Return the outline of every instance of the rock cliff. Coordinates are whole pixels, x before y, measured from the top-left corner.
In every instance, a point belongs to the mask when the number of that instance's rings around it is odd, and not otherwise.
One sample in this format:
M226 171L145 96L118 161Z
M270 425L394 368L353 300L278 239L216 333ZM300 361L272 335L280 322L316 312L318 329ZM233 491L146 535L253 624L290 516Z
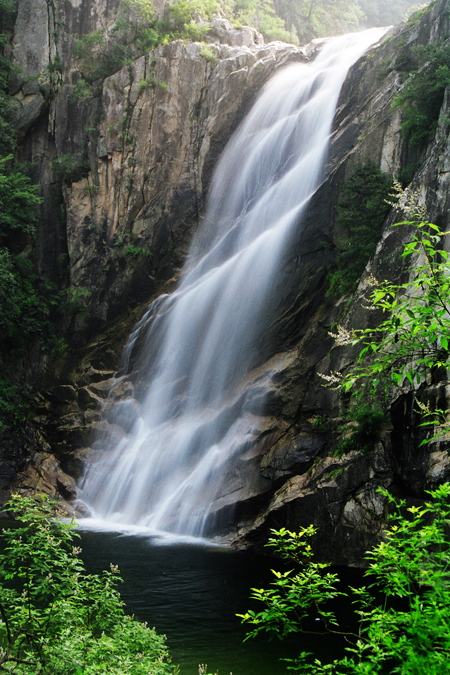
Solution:
M184 44L181 40L164 44L97 83L88 96L77 97L76 88L81 76L75 48L78 39L99 30L107 36L117 20L120 0L40 0L19 3L10 48L11 61L16 68L9 85L18 102L17 125L20 134L19 159L31 167L32 181L39 184L43 202L36 237L39 271L56 282L64 278L78 310L66 317L66 332L83 353L83 345L110 321L119 321L113 335L121 335L121 347L143 307L124 319L124 315L154 297L179 272L192 234L202 217L207 189L217 157L265 82L276 69L291 61L308 60L304 50L279 42L265 45L261 36L252 28L234 29L226 19L217 18L211 22L209 50L199 43ZM50 450L65 467L68 459L61 451L86 446L102 395L84 388L113 375L122 351L112 334L115 351L100 337L96 368L88 363L88 373L79 374L87 361L83 355L70 353L61 363L49 365L43 385L52 389L39 399L30 443L22 443L20 469L25 456L26 470L21 472L15 487L31 491L34 487L67 497L74 494L74 481L66 478L71 490L59 488L55 477L42 473L39 449ZM10 480L9 465L5 485Z
M118 3L111 0L38 0L20 3L11 47L12 58L28 76L14 76L11 86L22 105L18 119L22 137L20 157L33 163L35 181L40 183L45 200L38 232L40 264L55 275L67 269L70 287L84 299L88 313L77 313L69 327L79 348L48 367L33 424L41 452L30 452L26 467L13 482L15 490L40 490L73 500L84 462L95 461L97 450L92 431L113 435L127 431L108 424L109 401L133 397L139 376L119 370L121 348L148 300L171 288L186 252L187 245L204 212L206 193L216 160L229 137L272 72L293 60L306 60L312 52L280 43L263 44L260 36L250 29L235 30L222 19L215 20L208 53L199 43L170 42L137 59L103 81L96 96L80 100L73 96L79 78L73 45L81 35L115 22ZM401 50L449 39L450 23L445 0L440 0L418 21L401 26L353 67L341 93L324 180L312 203L307 220L278 281L281 313L262 343L255 368L236 396L263 393L267 398L266 416L252 422L253 442L243 448L240 471L229 476L228 488L216 504L217 521L235 546L260 545L271 526L318 525L317 555L344 564L357 564L379 535L386 506L376 487L384 486L414 501L424 499L424 491L449 478L450 466L446 439L419 448L421 436L411 428L412 405L410 393L399 391L391 402L391 419L378 435L374 449L363 455L355 451L338 458L329 455L337 443L344 405L337 393L323 388L317 373L348 366L356 356L352 349L336 347L328 332L337 321L362 328L372 320L364 306L367 274L396 281L405 272L400 253L408 231L390 228L389 218L375 256L363 276L352 301L325 297L327 269L337 255L334 245L340 237L334 217L340 189L354 167L372 162L393 176L414 163L417 168L413 183L427 205L429 219L449 229L448 165L450 97L445 98L436 135L424 153L414 151L402 135L402 113L390 104L403 85L397 59ZM429 383L427 395L446 399L445 381ZM48 77L48 65L57 55L62 65L56 76Z

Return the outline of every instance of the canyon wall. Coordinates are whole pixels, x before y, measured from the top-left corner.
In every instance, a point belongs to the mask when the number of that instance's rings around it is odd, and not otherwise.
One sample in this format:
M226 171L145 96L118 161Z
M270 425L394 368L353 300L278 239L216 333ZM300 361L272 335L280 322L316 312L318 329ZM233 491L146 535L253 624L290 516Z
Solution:
M83 466L99 457L95 433L113 437L119 431L107 422L110 401L133 397L140 376L121 370L121 348L149 300L173 288L191 237L201 221L213 168L223 147L268 78L286 63L310 58L315 47L301 49L280 43L262 44L262 38L252 29L237 30L217 18L211 32L213 58L206 57L201 44L177 42L164 44L103 80L96 96L79 101L73 92L79 79L73 44L82 35L114 24L118 3L110 0L37 0L20 3L12 44L12 58L28 76L15 75L11 86L22 105L18 121L22 136L20 158L32 163L33 177L41 186L44 202L37 235L40 267L53 275L67 274L69 287L84 300L85 310L69 318L74 347L58 361L48 364L30 428L36 440L10 490L47 492L73 502ZM407 273L400 252L409 235L408 228L390 228L394 215L389 217L381 240L353 298L326 297L326 279L341 235L336 226L335 209L342 186L355 167L371 162L393 176L414 163L417 167L412 186L419 191L430 220L449 230L448 169L450 98L446 96L435 138L422 154L413 150L402 135L402 112L391 104L405 83L396 66L400 51L449 39L450 23L445 1L440 0L420 19L399 27L353 67L341 93L324 180L311 205L307 220L277 281L280 315L261 343L255 367L237 395L267 396L267 409L242 452L239 471L230 476L228 487L216 504L216 526L234 546L260 546L273 526L294 528L312 523L320 529L315 544L317 555L341 564L361 564L362 556L380 534L387 506L377 489L380 485L415 503L424 499L425 491L450 478L450 465L445 438L419 448L422 437L413 426L412 394L406 387L390 397L390 415L370 452L333 456L343 421L344 401L338 393L323 387L319 374L348 367L358 354L352 349L336 346L328 331L339 321L352 328L369 326L374 316L365 309L369 276L396 281ZM446 402L446 382L430 380L424 396ZM46 79L45 71L58 53L62 66L56 77Z

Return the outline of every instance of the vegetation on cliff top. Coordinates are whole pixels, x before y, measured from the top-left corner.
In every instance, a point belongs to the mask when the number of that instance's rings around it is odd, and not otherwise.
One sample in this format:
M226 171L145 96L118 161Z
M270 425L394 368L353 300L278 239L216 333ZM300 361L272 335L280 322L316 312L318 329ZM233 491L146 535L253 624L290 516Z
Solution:
M400 22L410 9L428 4L417 5L413 0L397 0L388 3L383 0L296 0L228 0L222 2L215 0L176 0L166 6L162 15L158 13L152 0L121 0L118 18L113 28L107 32L99 30L84 36L77 42L76 51L82 78L76 86L75 95L81 98L88 96L90 92L89 85L110 75L134 59L159 45L177 39L199 41L207 40L210 30L209 21L217 14L227 17L237 27L244 25L252 26L262 33L266 41L276 40L305 44L313 38L354 31L369 25L386 25Z

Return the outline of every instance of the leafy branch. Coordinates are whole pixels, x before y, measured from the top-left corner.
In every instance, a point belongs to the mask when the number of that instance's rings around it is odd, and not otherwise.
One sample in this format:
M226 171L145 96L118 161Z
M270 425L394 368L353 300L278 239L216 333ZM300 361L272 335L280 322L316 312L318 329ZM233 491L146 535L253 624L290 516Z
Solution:
M253 589L252 598L263 603L266 607L260 612L249 611L241 616L242 622L254 626L246 638L265 632L282 638L292 632L304 634L315 632L305 628L301 621L319 618L324 634L341 633L348 642L345 656L326 664L304 651L296 660L286 659L289 670L311 675L380 675L387 673L409 675L440 675L450 672L448 656L450 648L450 542L448 537L450 485L445 483L431 493L423 506L408 507L404 500L397 500L385 490L379 490L387 508L391 511L383 540L367 556L369 567L367 572L368 586L348 589L353 599L356 629L352 632L341 630L335 613L326 609L326 602L347 595L336 590L338 576L325 571L328 566L311 562L311 550L307 540L316 533L314 527L302 528L298 534L284 529L273 531L268 545L300 569L296 574L275 572L271 590Z
M412 196L397 186L397 191L403 195L399 205L413 219L396 224L410 226L412 230L411 240L403 246L402 258L413 258L414 264L408 269L410 279L402 284L379 282L372 277L369 281L373 289L370 295L368 309L381 311L386 318L374 328L355 330L339 326L336 333L330 333L338 346L351 345L362 345L356 364L346 373L333 373L321 376L330 386L347 392L358 389L360 397L367 388L375 395L381 387L386 392L390 384L396 387L402 386L406 381L413 387L419 386L430 372L442 367L447 369L449 364L450 326L450 267L449 254L442 246L442 240L450 232L442 232L439 227L424 219L424 213L415 211L411 202Z

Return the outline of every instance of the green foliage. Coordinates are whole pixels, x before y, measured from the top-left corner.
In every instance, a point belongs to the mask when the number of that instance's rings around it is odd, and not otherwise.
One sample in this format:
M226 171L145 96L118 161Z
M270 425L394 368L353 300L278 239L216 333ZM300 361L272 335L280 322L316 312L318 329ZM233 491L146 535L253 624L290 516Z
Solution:
M200 53L200 57L201 55L206 60L211 63L213 67L216 65L219 60L219 58L215 52L214 52L210 46L206 45L201 49Z
M221 11L220 3L215 0L177 0L168 6L168 21L159 23L161 33L172 39L187 39L195 41L201 41L209 30L208 23L203 24L195 22L195 16L199 16L202 20L207 21L211 19L214 15Z
M49 61L48 70L49 74L62 73L63 68L61 59L58 53L56 53L53 59Z
M443 103L445 90L450 83L450 45L440 43L431 45L416 51L420 66L419 70L413 73L401 92L394 100L393 106L402 109L403 117L402 127L406 137L410 139L411 146L422 147L435 133L441 108Z
M24 422L27 417L29 410L29 401L31 393L29 389L25 386L20 386L13 383L6 373L0 374L0 432L11 427L15 427Z
M397 23L404 19L408 8L413 4L414 0L278 0L273 3L277 16L284 20L284 29L295 36L295 41L304 44L315 38L342 34L373 26L385 26Z
M407 10L412 4L412 0L396 0L389 2L382 0L321 0L206 0L177 0L166 5L163 17L158 19L152 0L120 0L120 12L115 25L110 31L97 31L84 36L77 42L75 52L84 81L88 86L110 75L134 59L169 41L177 39L196 41L205 40L210 29L209 22L216 14L221 13L231 20L235 26L249 25L261 32L267 41L280 40L296 44L304 44L317 37L341 34L369 25L385 25L399 21L404 18ZM74 98L85 98L87 94L86 86L79 85Z
M14 124L14 106L18 103L12 101L10 96L2 90L2 85L0 80L0 156L8 155L15 149L16 141L16 132Z
M146 247L138 247L130 243L124 250L124 254L128 256L136 258L137 257L144 257L149 258L153 257L153 252Z
M347 412L345 418L346 423L340 426L337 430L343 435L336 448L334 454L339 457L354 450L364 453L370 451L374 446L377 440L377 434L381 429L385 420L385 415L380 407L374 407L367 403L352 406Z
M75 99L86 98L91 85L98 80L104 79L135 59L160 45L176 39L202 41L209 29L208 21L222 9L218 0L177 0L173 3L168 4L163 18L158 20L152 0L120 0L120 11L116 24L108 34L98 30L86 35L76 42L75 54L78 59L83 84L78 83L73 95Z
M368 388L375 394L381 387L387 390L388 385L399 386L409 381L411 386L422 383L430 371L441 367L448 368L450 339L450 269L449 254L439 246L443 237L449 233L442 233L437 226L421 219L399 224L410 226L412 230L411 240L403 246L403 258L412 258L417 262L410 270L410 280L402 284L372 281L374 288L370 296L371 307L381 311L388 317L375 328L350 331L341 328L335 336L339 344L363 344L357 364L343 376L336 373L326 378L334 378L335 385L346 391Z
M36 207L43 201L37 194L37 186L31 184L30 179L21 171L10 168L13 157L9 156L0 160L0 242L4 241L12 231L19 230L23 232L29 233L35 230L33 224L37 218Z
M291 571L283 572L272 571L275 577L271 590L252 588L251 599L261 602L266 606L260 613L250 610L244 614L238 614L242 621L251 625L252 629L247 635L246 640L264 631L282 638L291 633L304 632L303 625L313 608L332 633L337 625L335 614L325 610L325 603L344 594L336 589L338 575L326 571L329 565L312 561L313 552L309 541L317 531L311 526L301 529L299 533L292 532L283 528L279 531L271 530L273 536L266 545L273 548L275 553L301 567L295 574Z
M398 53L395 59L394 66L395 70L399 72L403 80L407 78L410 74L418 69L418 60L415 51L406 46Z
M70 314L88 314L86 307L86 299L91 296L91 291L84 287L73 288L68 289L63 305L63 309Z
M13 154L16 148L16 135L14 125L14 106L19 104L8 92L8 79L12 69L3 53L7 40L4 32L0 37L0 309L0 431L15 427L27 418L31 396L30 387L21 382L23 357L37 344L50 350L58 335L53 322L56 310L60 303L60 296L54 284L37 274L33 262L33 235L37 218L37 209L42 200L37 193L38 187L32 184L23 167L14 162ZM2 31L11 30L17 8L15 3L0 0L0 27ZM48 68L54 73L60 72L61 63L56 57ZM28 248L26 256L19 252Z
M18 365L25 354L35 345L39 345L42 351L57 357L66 345L65 341L58 333L55 324L62 314L86 313L86 299L91 293L83 288L67 291L58 289L56 285L47 279L36 274L32 260L28 259L22 254L14 255L5 247L0 247L0 346L0 352L3 357L0 361L0 431L10 427L15 427L27 418L31 400L29 387L20 383L20 371Z
M121 580L117 567L111 564L111 570L100 575L87 574L80 558L81 549L74 545L74 523L64 523L59 515L53 516L56 505L43 497L36 500L15 495L6 506L19 522L18 528L3 530L4 552L0 560L0 639L2 646L0 654L0 669L18 675L31 675L35 673L54 675L99 675L106 673L113 675L165 675L173 672L173 668L169 665L163 639L147 627L124 613L124 604L116 587Z
M393 181L389 175L382 172L373 164L357 167L344 185L337 209L337 226L345 233L345 237L339 243L340 252L337 257L336 268L329 276L329 283L328 296L336 293L340 295L351 293L355 290L360 277L368 261L373 255L380 237L383 223L390 209L389 205L386 201L391 193Z
M14 23L15 18L17 13L17 3L13 0L0 0L0 32L4 33L13 29Z
M294 42L298 45L298 39L295 32L286 30L285 23L281 17L277 16L272 2L269 0L237 0L235 16L240 23L254 27L263 34L266 41L281 40L287 42Z
M329 428L329 422L328 418L326 414L316 416L312 423L312 431L319 433L326 433Z
M40 279L33 270L33 263L22 255L14 256L5 248L0 248L0 305L2 309L0 316L0 346L3 352L14 352L18 354L26 352L32 343L39 339L48 340L54 332L50 319L52 309L60 306L61 298L54 285L45 278Z
M97 30L92 33L87 34L77 41L75 47L75 56L80 62L84 81L90 83L101 77L106 77L109 71L104 62L106 58L104 48L107 43L105 38L101 31Z
M15 149L16 141L16 132L14 123L15 113L14 107L19 103L9 95L8 86L8 79L12 69L10 62L3 54L6 43L6 35L2 32L0 34L0 157L11 153ZM15 15L15 4L6 0L0 0L0 24L1 30L5 30L12 27L12 20Z
M424 506L407 508L404 501L398 502L385 491L380 491L395 513L388 517L389 523L382 542L367 555L369 566L367 573L369 585L358 589L349 588L355 609L356 631L341 629L335 613L326 606L329 601L345 594L336 590L337 575L327 572L327 566L311 562L311 547L305 541L316 533L312 527L303 529L297 534L286 530L274 531L268 544L285 558L300 566L300 572L274 573L275 579L270 590L253 589L252 598L265 604L261 612L250 611L239 617L253 628L247 638L264 631L282 638L289 633L342 634L346 641L346 656L327 664L305 652L295 661L289 660L289 668L305 675L384 675L388 673L402 675L444 675L450 673L449 653L450 649L450 570L448 566L450 543L448 536L450 485L445 484L429 494L431 498ZM313 615L320 617L319 628L309 629L307 619Z
M91 88L88 83L84 78L80 78L76 85L73 88L72 93L71 102L84 101L92 96L92 92Z
M419 163L406 164L405 168L400 171L397 177L398 183L404 188L410 185L419 167Z
M359 0L358 4L364 13L364 17L361 21L362 26L386 26L398 23L402 21L412 12L414 12L418 5L417 0L397 0L393 2L392 0ZM421 8L428 3L419 3Z
M151 76L141 80L139 83L139 91L141 92L149 88L154 88L158 86L165 91L167 91L168 87L167 83L161 81L157 79L154 75L154 71L152 71Z
M89 172L89 163L87 159L80 154L75 154L73 155L61 155L52 161L51 166L56 175L60 176L66 183L71 184L72 182L76 182L87 176Z

